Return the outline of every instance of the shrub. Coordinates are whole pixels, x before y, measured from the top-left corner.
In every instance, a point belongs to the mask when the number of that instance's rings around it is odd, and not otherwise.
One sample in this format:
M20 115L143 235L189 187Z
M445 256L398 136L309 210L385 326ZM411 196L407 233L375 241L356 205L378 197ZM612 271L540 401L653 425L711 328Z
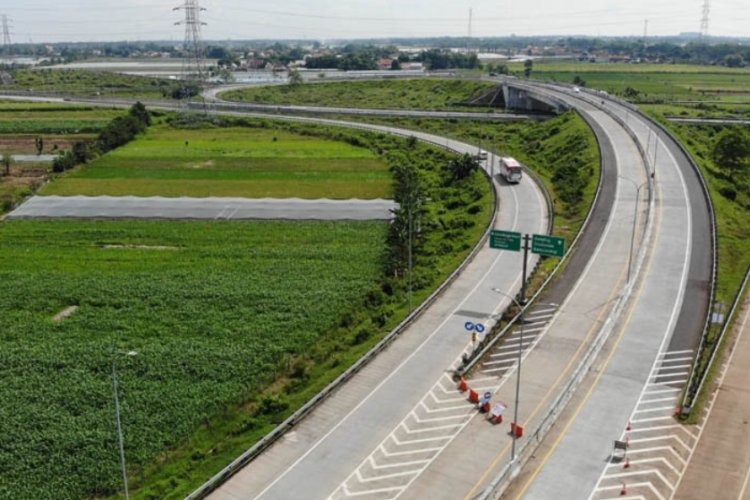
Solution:
M737 197L737 192L734 188L730 187L723 187L719 189L720 194L725 198L731 201L735 201Z
M257 412L258 415L271 415L279 413L288 409L290 404L282 400L278 395L265 394L261 399Z

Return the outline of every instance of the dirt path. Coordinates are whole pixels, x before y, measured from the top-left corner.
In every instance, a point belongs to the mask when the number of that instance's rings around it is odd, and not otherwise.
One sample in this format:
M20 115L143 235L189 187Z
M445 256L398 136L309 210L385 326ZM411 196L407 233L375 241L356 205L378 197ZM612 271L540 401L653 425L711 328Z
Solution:
M678 500L750 500L750 488L748 488L748 476L750 476L750 299L745 303L743 312L739 317L732 343L733 350L727 362L726 370L720 379L714 404L697 447L674 497Z

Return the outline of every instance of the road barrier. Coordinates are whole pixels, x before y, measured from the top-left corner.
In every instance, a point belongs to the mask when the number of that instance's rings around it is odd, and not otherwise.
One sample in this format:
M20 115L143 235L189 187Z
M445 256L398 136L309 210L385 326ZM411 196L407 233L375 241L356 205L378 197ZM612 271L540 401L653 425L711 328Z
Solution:
M735 297L730 312L726 318L719 336L714 342L709 360L702 372L695 394L695 398L691 403L690 409L692 410L692 406L697 398L701 393L705 386L711 369L716 359L722 344L729 330L733 323L735 316L741 305L750 279L750 268L748 268L740 288ZM684 405L680 412L684 413Z

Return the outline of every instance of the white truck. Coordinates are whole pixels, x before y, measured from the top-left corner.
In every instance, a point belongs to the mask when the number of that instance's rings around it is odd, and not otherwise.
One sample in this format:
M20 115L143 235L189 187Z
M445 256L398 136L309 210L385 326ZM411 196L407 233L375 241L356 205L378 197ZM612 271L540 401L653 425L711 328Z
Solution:
M510 157L505 157L500 160L500 175L504 177L507 182L511 184L516 184L520 182L523 176L523 172L521 164L516 160Z

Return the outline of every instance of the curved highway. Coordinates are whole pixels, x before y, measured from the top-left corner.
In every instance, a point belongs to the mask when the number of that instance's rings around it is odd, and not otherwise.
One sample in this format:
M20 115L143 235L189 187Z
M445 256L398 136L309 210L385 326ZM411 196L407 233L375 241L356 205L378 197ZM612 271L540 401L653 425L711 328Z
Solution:
M563 99L581 111L597 132L604 154L605 177L616 186L601 205L610 209L595 212L599 228L588 242L590 260L565 270L573 285L561 298L562 306L537 309L531 316L530 340L524 342L524 370L521 421L532 431L543 418L590 347L601 337L607 344L584 385L589 389L575 397L550 438L536 450L537 458L505 492L508 499L590 498L600 500L617 497L623 473L635 481L635 497L666 499L674 482L659 477L676 473L665 446L649 446L672 438L660 434L666 406L674 408L700 338L709 303L712 253L711 221L700 178L676 143L657 133L654 124L616 103L554 87L534 84L530 89ZM492 289L514 293L520 285L519 255L483 249L447 291L393 344L279 442L212 493L211 499L304 499L487 498L481 494L508 461L506 427L492 427L474 413L447 375L470 346L462 325L466 320L485 322L507 302ZM545 205L537 187L526 179L517 187L498 185L501 203L498 228L534 233L544 232L546 225ZM510 402L516 364L505 355L522 343L512 337L491 356L470 383L479 390L492 389L497 401ZM631 451L642 455L630 471L615 470L609 460L613 439L631 437ZM356 125L371 130L410 135L463 152L476 152L474 147L420 133L370 125ZM636 246L645 243L632 267L641 273L628 283L627 271L634 210L636 214ZM635 185L648 186L649 168L656 170L652 209L644 196L636 205ZM347 122L328 120L324 122L348 126ZM649 159L645 165L638 144ZM609 336L600 336L609 327Z

